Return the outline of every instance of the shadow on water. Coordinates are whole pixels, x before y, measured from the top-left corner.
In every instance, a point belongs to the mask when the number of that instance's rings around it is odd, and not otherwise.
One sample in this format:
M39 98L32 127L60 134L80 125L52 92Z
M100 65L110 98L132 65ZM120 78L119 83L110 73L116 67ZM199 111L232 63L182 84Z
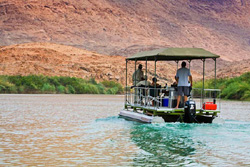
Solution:
M85 128L88 129L83 133L89 133L87 136L90 143L96 143L90 149L98 151L105 159L112 159L116 154L116 161L111 162L113 165L124 166L224 166L222 165L234 166L249 165L250 146L248 142L250 141L250 123L230 120L226 120L224 124L195 124L175 123L153 124L145 124L137 122L124 120L123 118L113 117L107 117L109 118L98 119ZM97 158L94 154L93 159Z
M134 126L134 130L131 132L132 136L132 140L136 143L139 148L143 150L148 153L145 155L139 155L139 157L134 159L135 165L147 164L158 165L172 165L177 164L181 166L182 165L193 163L192 160L188 160L186 157L193 154L195 150L194 145L194 141L189 137L189 133L182 133L188 131L193 128L192 125L184 124L172 124L168 123L166 124L143 124L138 126Z
M123 131L128 131L130 138L130 142L134 143L141 150L136 152L136 154L133 159L133 166L154 165L182 165L193 163L193 160L188 160L186 157L193 154L195 150L193 140L189 136L188 131L192 130L193 126L194 125L176 123L178 124L145 124L137 122L124 120L123 118L119 119L116 117L108 117L110 118L98 119L97 118L96 123L102 123L102 128L107 128L111 133L115 131L113 128L117 129L121 128L120 125L123 124ZM111 128L111 124L116 125ZM98 128L98 132L102 129ZM120 139L121 141L124 139Z
M241 161L241 165L246 165L250 163L247 160L250 153L249 151L250 145L246 143L250 140L250 123L246 122L227 120L225 124L193 124L177 123L155 124L144 124L137 126L133 126L134 130L131 132L133 141L142 149L148 153L147 155L139 155L134 160L136 166L142 164L174 166L191 166L228 165L240 165L235 162ZM230 162L229 159L233 159L237 161Z

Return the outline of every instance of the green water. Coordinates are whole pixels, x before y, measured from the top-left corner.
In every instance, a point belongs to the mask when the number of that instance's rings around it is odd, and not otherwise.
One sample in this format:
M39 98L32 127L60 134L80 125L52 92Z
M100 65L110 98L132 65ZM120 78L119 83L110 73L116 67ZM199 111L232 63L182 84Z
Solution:
M225 166L227 167L250 166L250 102L228 101L222 101L221 108L222 108L220 116L225 120L225 124L196 124L174 123L152 124L143 124L138 122L130 121L118 117L118 113L123 107L124 96L102 95L0 95L0 166L108 166L141 166L145 167L158 166L206 166L218 167Z
M94 128L97 132L97 133L105 131L114 131L121 128L118 134L119 138L107 139L113 143L121 143L123 138L129 138L129 142L133 143L141 150L132 156L133 157L132 161L126 165L137 166L246 166L250 165L250 122L232 121L226 120L225 124L194 124L176 123L154 124L145 124L128 121L125 124L122 118L110 117L110 118L98 120L90 125L89 130ZM95 139L99 137L104 139L106 133L100 133L100 135L94 137ZM123 124L123 128L119 126Z

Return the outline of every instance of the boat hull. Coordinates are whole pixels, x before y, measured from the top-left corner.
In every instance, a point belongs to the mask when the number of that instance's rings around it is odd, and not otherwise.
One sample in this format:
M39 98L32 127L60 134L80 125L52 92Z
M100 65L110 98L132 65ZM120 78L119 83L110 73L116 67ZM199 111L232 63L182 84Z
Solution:
M152 115L148 115L144 113L141 113L132 109L124 109L120 111L119 116L129 120L131 120L146 123L153 123L172 122L184 122L183 117L184 117L184 113L172 114L174 113L160 113L154 116L153 115L154 114L149 112L148 114L152 114ZM210 115L196 115L195 117L195 121L191 123L212 123L214 118L216 118L216 116Z
M127 119L134 120L141 122L148 123L152 123L153 117L154 116L149 116L142 113L134 112L131 110L122 110L121 112L120 110L119 116L123 117Z

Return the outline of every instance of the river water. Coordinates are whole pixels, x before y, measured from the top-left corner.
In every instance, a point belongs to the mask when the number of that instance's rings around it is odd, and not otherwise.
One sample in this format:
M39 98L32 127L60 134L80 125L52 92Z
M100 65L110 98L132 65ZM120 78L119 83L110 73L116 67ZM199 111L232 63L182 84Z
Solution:
M118 117L118 113L123 107L124 96L102 95L0 95L0 166L196 166L250 166L250 102L226 101L222 101L221 107L222 111L220 115L226 122L223 124L195 124L175 123L153 124L144 124L132 121L128 121Z

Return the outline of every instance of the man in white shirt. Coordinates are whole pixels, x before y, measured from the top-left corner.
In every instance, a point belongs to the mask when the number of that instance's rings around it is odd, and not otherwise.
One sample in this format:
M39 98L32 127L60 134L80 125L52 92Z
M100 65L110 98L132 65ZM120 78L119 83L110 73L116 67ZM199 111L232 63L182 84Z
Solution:
M138 69L134 72L132 77L133 83L133 85L135 85L141 81L142 81L143 77L142 64L139 64Z
M181 66L183 67L179 69L178 68L177 73L175 78L178 84L177 86L178 90L177 106L174 108L178 108L179 106L180 100L184 93L184 104L187 100L187 96L189 95L189 86L190 86L192 87L192 77L189 69L186 68L186 62L182 62ZM190 85L189 84L189 80L190 81Z

